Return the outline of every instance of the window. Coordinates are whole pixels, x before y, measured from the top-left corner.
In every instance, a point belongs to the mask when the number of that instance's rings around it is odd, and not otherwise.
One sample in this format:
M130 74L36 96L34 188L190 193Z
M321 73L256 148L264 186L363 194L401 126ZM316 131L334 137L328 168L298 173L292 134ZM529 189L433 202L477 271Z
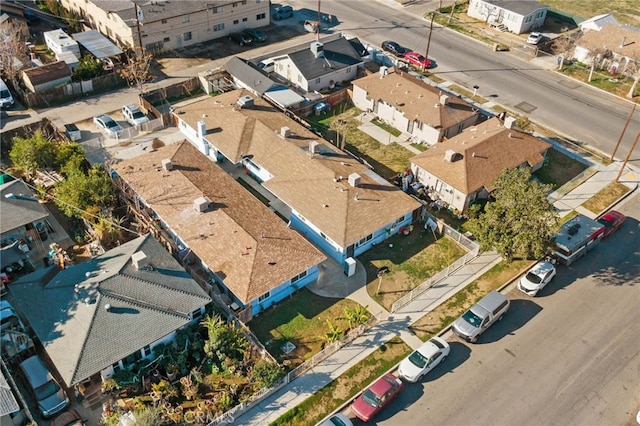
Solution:
M237 2L234 2L232 5L232 7L235 7L233 8L237 7Z
M184 15L182 18L182 22L184 23L188 23L189 21L189 17L188 15Z
M188 41L192 39L192 34L191 32L187 32L183 34L183 39L186 41Z
M170 41L170 37L164 37L163 42L168 42Z
M317 78L315 81L316 84L319 84L321 82L321 78Z
M405 220L404 216L399 218L393 223L393 226L395 226L399 224Z
M150 345L146 345L142 350L143 357L146 357L150 355L151 354L151 350Z
M113 364L112 367L114 371L114 373L117 373L121 368L120 364L121 363L117 362Z
M246 17L242 19L242 22L247 22L248 21L248 17L247 19Z
M299 82L297 83L302 83L303 80L301 75L298 75L297 81Z
M256 20L261 20L266 18L266 14L265 13L261 13L261 14L256 15Z
M300 274L292 278L291 281L292 284L299 280L303 278L307 275L307 271L305 271Z
M356 246L359 247L365 244L373 238L373 234L369 234L369 235L363 238L356 243Z
M191 315L192 319L194 319L194 320L199 318L202 316L202 312L201 309L196 309L198 310L193 311Z
M350 73L352 68L351 67L347 67L346 72L349 73Z
M167 23L167 19L162 19L161 22L162 24L166 24Z
M258 302L261 302L269 298L270 296L270 292L267 292L258 297Z
M238 21L237 19L233 21L233 25L237 25L239 23L239 19Z
M213 13L222 13L223 9L220 5L219 7L215 7L212 9Z
M213 30L215 31L219 31L224 30L224 24L222 23L220 24L214 25Z
M142 359L142 355L141 351L136 351L128 356L122 361L124 366L129 366L133 364L137 361L141 359Z

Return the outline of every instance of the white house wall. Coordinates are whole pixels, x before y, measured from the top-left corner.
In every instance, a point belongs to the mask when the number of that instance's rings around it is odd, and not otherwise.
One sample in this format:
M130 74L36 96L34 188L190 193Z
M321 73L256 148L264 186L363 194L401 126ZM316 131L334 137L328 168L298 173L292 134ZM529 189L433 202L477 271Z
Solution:
M441 200L445 202L454 208L463 211L468 205L468 201L471 197L446 183L422 168L412 163L411 166L412 170L417 181L421 183L426 187L433 188L436 192Z
M332 81L335 84L345 81L356 79L358 67L355 65L326 74L321 77L308 81L300 72L291 59L287 57L279 60L275 62L274 72L291 83L306 91L311 91L324 89L330 87Z
M76 11L93 27L120 45L138 46L140 37L146 49L153 51L176 49L227 36L231 33L264 26L270 25L270 3L265 0L241 0L225 2L214 2L206 3L209 8L193 13L181 13L163 20L154 20L153 15L148 11L145 17L144 11L148 9L148 5L142 6L143 16L141 22L139 38L135 19L125 23L117 14L104 11L89 0L60 0L64 7ZM214 13L214 6L222 9Z
M470 0L467 15L482 21L489 23L501 23L506 26L508 30L516 34L520 34L528 32L531 30L539 28L543 25L546 18L547 8L541 8L526 16L521 15L482 0Z

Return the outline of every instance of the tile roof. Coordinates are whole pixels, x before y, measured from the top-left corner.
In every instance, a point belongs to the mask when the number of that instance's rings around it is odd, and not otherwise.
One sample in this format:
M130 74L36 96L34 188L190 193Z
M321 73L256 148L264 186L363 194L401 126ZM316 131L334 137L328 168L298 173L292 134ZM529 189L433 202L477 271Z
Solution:
M21 180L16 180L0 185L0 234L3 234L19 227L49 216L48 210L40 203L26 184Z
M351 43L345 37L341 37L336 40L322 43L323 47L324 57L316 58L310 49L309 44L306 48L288 54L289 58L295 65L303 76L308 80L314 79L333 72L337 70L356 65L362 62L361 56Z
M584 47L590 50L594 50L600 48L607 48L613 52L625 57L640 60L640 30L613 24L607 24L599 31L588 31L575 42L576 45ZM624 40L624 46L620 46Z
M246 156L251 156L253 162L271 173L272 177L262 185L312 223L331 239L342 247L346 247L389 224L403 215L420 207L418 202L345 153L261 99L254 97L254 107L239 109L235 106L238 98L250 94L244 90L236 90L178 108L173 114L195 129L198 121L204 121L208 130L207 139L233 162L239 162ZM361 176L361 185L356 188L348 184L347 177L354 172ZM284 140L279 134L281 127L289 127L292 136ZM318 153L311 158L309 153L310 142L318 142Z
M207 266L223 280L225 284L243 303L247 303L305 271L325 259L324 255L296 231L292 229L230 176L187 141L162 148L157 151L117 164L113 167L127 183L171 228ZM194 201L203 196L213 202L213 208L204 213L195 212ZM171 159L173 170L167 173L160 173L162 159Z
M63 61L60 61L27 69L22 71L29 79L34 87L41 84L67 77L71 77L72 72L68 65Z
M52 276L43 278L43 273L30 274L13 283L10 291L65 382L69 386L79 382L189 323L189 314L210 302L210 298L171 255L150 234L135 239L90 260L61 271ZM131 256L138 251L144 252L153 268L138 270L132 265Z
M389 105L395 105L397 110L402 112L407 119L415 119L434 128L443 130L462 122L477 114L472 105L454 96L449 96L444 109L440 104L440 97L443 93L439 90L408 74L398 71L387 74L382 79L379 72L353 81L353 85L364 89L373 100L382 100Z
M551 145L533 136L510 129L505 128L500 120L495 117L468 129L450 139L432 146L427 150L412 158L410 161L463 193L468 194L483 187L492 190L495 179L499 176L503 169L510 169L525 163L534 166L543 160L543 154ZM462 159L452 162L446 161L444 157L447 150L452 150L462 155Z

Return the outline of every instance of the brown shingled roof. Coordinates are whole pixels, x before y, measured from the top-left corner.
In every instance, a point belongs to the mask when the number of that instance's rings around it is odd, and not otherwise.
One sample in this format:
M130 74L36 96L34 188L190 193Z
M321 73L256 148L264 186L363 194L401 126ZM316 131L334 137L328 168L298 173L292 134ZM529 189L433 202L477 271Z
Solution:
M33 86L37 86L44 83L66 77L70 77L72 74L71 70L65 61L57 61L59 62L52 63L37 67L27 69L22 72L30 79Z
M457 97L449 96L446 107L439 106L441 91L412 76L397 71L388 74L382 78L380 74L376 73L353 81L353 85L364 89L373 100L381 100L390 105L395 105L397 110L402 112L406 118L418 120L434 128L444 130L468 119L477 114L471 105Z
M243 90L236 90L179 108L174 113L195 129L199 120L205 121L208 131L206 138L226 156L236 163L246 156L250 156L253 162L271 173L274 177L262 184L289 206L310 221L332 240L344 248L421 206L418 202L345 153L295 121L289 118L260 98L255 98L253 107L240 109L235 106L237 99L250 93ZM349 185L346 178L353 173L361 175L361 186L356 188ZM316 140L323 154L309 155L309 143ZM291 137L284 139L278 134L283 125L291 129Z
M325 259L324 255L296 231L288 228L286 224L214 163L203 155L190 143L182 142L136 158L118 163L113 167L119 174L172 229L207 266L223 280L225 284L243 303L247 303ZM213 208L201 214L195 210L193 201L204 196L212 202ZM163 159L171 159L173 171L163 173L161 163Z
M511 169L525 163L533 167L544 159L543 154L551 145L533 136L510 129L505 128L500 120L494 117L476 126L466 129L461 133L446 141L435 145L411 159L412 163L417 165L465 194L471 193L483 187L492 190L494 181L504 169ZM462 155L462 159L452 162L446 161L444 157L447 150L452 150Z
M619 25L611 24L607 24L599 31L589 31L577 40L575 44L591 50L602 48L606 48L624 57L640 59L640 32ZM621 45L624 39L624 45Z

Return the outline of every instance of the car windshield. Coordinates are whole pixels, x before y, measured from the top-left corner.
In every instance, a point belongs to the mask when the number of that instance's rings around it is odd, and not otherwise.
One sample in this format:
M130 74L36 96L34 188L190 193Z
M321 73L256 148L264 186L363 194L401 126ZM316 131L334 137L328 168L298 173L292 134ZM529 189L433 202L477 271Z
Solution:
M143 118L144 116L144 114L139 110L134 110L132 113L133 118Z
M104 122L105 122L105 126L109 128L113 128L118 126L118 125L115 121L106 119Z
M17 317L13 315L10 316L2 319L1 326L1 330L10 329L18 328L19 326L19 322Z
M608 228L610 228L614 225L611 222L603 218L599 218L601 219L598 219L598 222Z
M542 277L533 272L529 272L528 274L527 272L526 278L528 281L534 284L538 284L542 281Z
M475 327L479 327L481 325L482 319L475 314L470 310L468 310L462 317L464 320Z
M414 351L409 357L409 359L413 364L419 368L423 368L426 364L428 362L428 358L424 357L419 351Z
M379 404L380 400L378 396L369 389L368 389L364 391L362 395L362 399L369 405L373 407L377 407Z
M330 419L331 423L332 423L337 426L347 426L346 423L339 418L337 417L333 417L331 418Z
M5 89L1 89L3 90L0 90L0 98L7 98L11 96L9 90Z
M35 390L36 397L39 402L50 397L59 391L59 386L52 379L44 384L37 388Z

